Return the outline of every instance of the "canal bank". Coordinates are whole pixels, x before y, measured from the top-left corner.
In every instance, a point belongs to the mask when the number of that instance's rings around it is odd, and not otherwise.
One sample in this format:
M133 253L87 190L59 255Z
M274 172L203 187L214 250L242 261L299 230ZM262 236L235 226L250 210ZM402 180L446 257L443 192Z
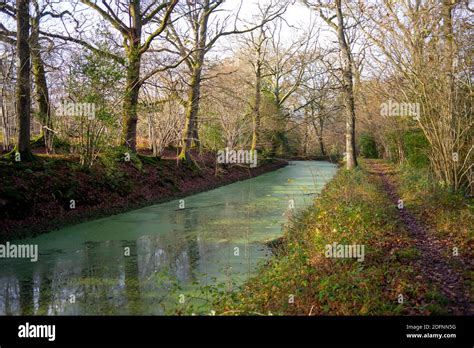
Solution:
M99 163L92 168L86 169L79 168L73 160L58 158L39 158L34 163L15 164L0 161L0 176L2 180L0 187L0 242L39 234L63 227L94 219L113 215L205 191L241 180L245 180L285 166L288 162L281 160L265 160L256 168L234 165L216 165L214 156L207 155L201 157L199 162L181 163L171 160L148 160L144 155L127 163Z

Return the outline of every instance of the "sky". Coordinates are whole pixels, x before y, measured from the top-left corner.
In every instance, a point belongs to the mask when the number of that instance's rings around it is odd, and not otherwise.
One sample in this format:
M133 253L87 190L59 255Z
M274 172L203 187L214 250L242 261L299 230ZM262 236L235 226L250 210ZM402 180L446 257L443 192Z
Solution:
M319 44L324 45L329 45L331 41L336 40L333 30L326 25L319 17L317 13L303 4L300 0L279 0L282 2L286 2L290 3L286 11L282 17L287 23L281 33L281 40L288 43L297 39L305 31L309 29L311 23L315 23L320 29L319 40ZM246 21L252 21L252 17L259 12L258 7L258 3L265 4L271 0L226 0L223 7L226 11L221 13L220 16L223 17L229 14L229 12L237 13L240 6L242 4L239 15L239 17ZM213 51L215 55L221 54L226 55L225 51L236 43L231 37L230 41L225 39L218 43Z
M279 1L289 3L287 10L282 17L287 23L281 33L281 40L288 43L296 39L303 34L303 31L308 30L311 22L317 20L317 26L322 28L320 35L320 45L330 45L326 40L335 41L334 33L331 28L328 30L327 25L318 17L316 12L303 5L300 0L273 0L274 2ZM223 11L220 11L216 16L215 20L221 20L230 14L236 15L240 7L239 17L243 20L238 25L239 30L249 26L247 23L255 22L255 15L259 13L258 4L265 5L272 0L226 0L222 6ZM236 40L236 35L221 38L210 53L211 58L213 56L225 57L231 55L233 50L237 47ZM43 22L43 30L65 34L64 24L69 32L74 36L74 27L68 19L62 23L55 19L50 18L47 22ZM93 23L103 21L95 11L89 9L85 12L81 11L77 13L79 19L87 13L87 23L86 27L92 28ZM68 1L64 1L58 6L56 3L55 7L58 11L71 8ZM4 21L4 15L0 15L0 20L7 25L11 30L15 30L15 24L12 20ZM91 32L88 36L91 38L95 35ZM83 5L76 9L85 9ZM121 40L118 40L118 44L121 44Z
M290 3L286 11L282 17L284 18L287 23L291 26L302 28L308 28L312 18L316 17L316 13L304 5L298 0L281 0L281 2L286 2ZM242 1L242 9L240 13L241 17L249 20L253 15L258 13L258 3L265 4L269 2L269 0L227 0L224 5L225 8L232 9L236 14L240 4ZM295 30L289 27L287 29L283 34L288 39L294 38Z
M286 12L283 17L289 25L282 33L283 39L289 41L293 39L297 36L298 31L290 26L292 26L307 29L311 21L311 17L316 18L317 16L315 12L302 4L300 0L272 0L275 1L281 1L281 3L287 2L290 3ZM224 9L216 16L223 18L233 12L234 16L240 7L240 17L245 21L252 21L252 16L258 13L258 3L265 4L271 0L225 0L225 1L221 8ZM0 13L0 21L13 30L15 29L15 23L4 15ZM71 9L68 5L68 1L63 1L59 8L57 3L54 7L59 11L65 9ZM55 21L50 19L47 26L54 30L55 29L61 31L62 24L49 26ZM101 21L100 15L89 10L88 12L94 16L89 17L89 23L95 19ZM78 9L85 7L83 5L78 7ZM68 26L71 30L73 28Z

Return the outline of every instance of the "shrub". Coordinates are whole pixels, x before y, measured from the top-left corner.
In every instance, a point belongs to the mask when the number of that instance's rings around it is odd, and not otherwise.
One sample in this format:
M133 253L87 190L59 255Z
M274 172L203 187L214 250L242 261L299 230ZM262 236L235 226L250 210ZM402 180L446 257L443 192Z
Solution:
M366 158L378 158L379 156L376 143L374 138L370 135L366 134L362 134L359 143L360 155Z
M429 145L427 140L425 136L421 130L413 130L406 132L403 136L404 151L408 164L416 168L427 167L429 164L429 159L427 153Z

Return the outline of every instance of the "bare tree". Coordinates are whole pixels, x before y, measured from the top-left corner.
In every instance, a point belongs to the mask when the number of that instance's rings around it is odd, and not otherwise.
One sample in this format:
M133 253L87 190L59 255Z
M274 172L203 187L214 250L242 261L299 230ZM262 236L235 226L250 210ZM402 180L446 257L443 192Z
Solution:
M354 89L353 76L354 66L352 54L347 37L345 19L342 9L342 0L335 0L335 4L322 4L321 0L316 3L311 1L305 0L305 3L318 11L321 17L330 27L334 29L337 35L342 58L342 90L344 97L344 101L346 112L346 163L347 169L351 169L357 166L355 139L355 125L356 121Z
M31 44L31 49L32 69L35 86L35 92L38 109L38 117L42 127L42 132L44 136L45 147L47 152L53 151L53 140L54 134L52 120L52 116L49 93L44 64L41 53L40 36L40 22L43 17L51 13L45 11L46 6L41 8L37 0L32 1L36 13L31 17L31 36L30 40Z
M263 81L263 87L277 111L274 116L274 128L271 137L272 148L270 152L275 153L279 142L286 143L285 137L285 133L288 120L300 109L304 107L304 104L292 109L285 107L288 102L305 80L307 68L311 62L319 58L319 53L316 45L318 34L314 25L309 25L309 29L304 32L294 40L288 43L282 38L282 32L287 29L286 22L281 19L269 23L269 37L268 52L264 61L265 75Z
M30 63L30 46L29 42L30 36L30 12L29 10L30 0L17 0L16 5L17 33L16 41L17 47L17 71L18 75L16 89L16 109L19 125L17 146L16 150L20 155L21 161L27 161L33 159L30 146L30 111L31 107L30 92L30 74L31 70Z
M0 56L0 105L2 118L1 118L3 150L6 151L10 150L11 141L11 136L14 132L12 119L14 115L10 107L14 105L13 101L15 92L11 86L14 86L14 78L15 52L14 48L10 45L5 44L2 49L4 53Z
M254 75L254 99L252 109L252 135L251 150L253 151L257 149L261 120L261 110L262 88L263 79L269 76L265 68L265 64L268 52L268 48L270 36L268 24L264 24L257 30L251 32L241 38L243 48L243 52L241 52L246 58L246 60L252 67ZM271 1L265 5L258 5L259 11L257 19L263 23L267 23L267 17L272 14L272 9L276 6L278 6L278 2Z
M395 3L383 0L378 6L366 6L359 4L357 15L372 25L363 29L365 34L378 50L373 55L383 56L385 61L374 59L380 67L380 71L385 72L385 79L393 79L397 82L391 91L392 95L399 94L406 102L419 104L421 110L415 122L423 132L430 145L429 159L434 173L440 182L456 191L463 185L467 185L473 164L472 132L473 128L472 113L472 97L472 75L469 60L470 53L463 49L462 40L470 40L463 30L454 31L456 16L453 15L458 8L457 20L461 22L464 11L461 4L450 1L410 1Z
M251 132L251 115L253 112L253 104L251 100L253 89L248 82L252 77L246 62L229 58L212 67L212 73L215 75L211 83L204 84L203 89L203 103L201 113L201 117L205 117L202 124L206 125L212 122L219 125L221 143L230 149L247 146L249 141L249 136Z
M179 0L142 2L141 0L131 1L119 1L112 5L105 1L80 0L81 3L94 10L106 22L121 35L123 54L112 52L98 47L84 39L50 32L40 32L47 36L61 39L78 44L92 51L102 55L124 66L126 73L126 80L123 98L123 130L121 140L122 144L135 152L136 148L137 125L138 119L137 107L140 89L144 81L156 73L165 69L177 66L180 62L164 67L154 69L141 77L141 58L150 48L154 40L162 34L166 27L170 22L172 13ZM122 19L128 18L128 24ZM151 28L148 32L145 28ZM80 26L76 28L78 32Z
M54 132L53 130L50 100L46 76L45 67L42 56L40 41L40 24L42 19L47 16L59 17L51 12L46 10L50 4L49 0L43 2L41 7L38 0L33 0L31 3L33 4L34 12L30 17L31 31L29 40L31 48L31 56L33 80L35 85L35 93L38 109L37 115L42 127L41 131L44 136L46 151L50 153L53 149L53 138ZM7 29L3 24L0 28L0 40L12 45L16 45L16 33ZM16 9L5 3L0 5L0 11L10 17L16 20Z
M150 143L154 156L160 156L166 147L172 144L178 145L180 138L180 133L183 125L185 108L179 94L178 82L174 78L172 72L168 72L165 76L156 77L147 83L143 89L144 95L142 109L146 115L148 123L149 137Z
M327 72L324 66L319 66L315 63L313 63L307 73L309 75L305 82L301 85L299 93L302 97L306 112L305 123L312 126L315 132L319 147L320 152L322 156L326 156L327 154L324 142L326 126L333 119L335 114L339 108L337 104L337 99L335 82L331 75Z
M225 1L219 0L214 1L208 0L204 0L200 2L193 2L189 1L178 7L178 11L184 18L183 23L170 24L167 28L167 36L168 42L173 48L173 52L180 55L185 60L189 75L189 86L185 124L182 134L182 147L179 159L185 159L189 158L189 150L194 143L199 146L198 122L198 116L202 77L206 54L210 51L221 37L238 34L248 33L260 27L266 23L278 17L284 11L284 7L279 7L268 16L264 22L242 29L237 28L238 14L234 17L234 21L232 29L228 29L229 23L232 19L231 15L227 16L221 21L214 16ZM177 25L182 24L181 28Z

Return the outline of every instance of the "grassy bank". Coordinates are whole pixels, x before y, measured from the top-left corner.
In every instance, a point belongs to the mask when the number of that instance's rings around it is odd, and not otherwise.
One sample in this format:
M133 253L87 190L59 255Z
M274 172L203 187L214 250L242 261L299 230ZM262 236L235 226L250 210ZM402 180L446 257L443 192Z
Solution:
M449 247L445 248L446 256L451 253L453 248L457 248L461 257L464 258L473 254L474 240L474 200L462 194L453 194L449 190L445 190L438 186L430 176L428 169L418 168L414 169L407 166L401 168L400 173L397 177L399 183L401 200L403 199L405 206L416 215L418 219L430 227L428 232L433 234Z
M415 260L420 257L419 252L413 245L410 233L398 218L397 208L383 189L381 178L369 172L363 162L361 167L351 172L341 169L324 190L313 206L295 217L286 230L283 242L276 253L240 291L224 297L217 302L219 312L224 314L299 315L366 315L447 314L447 300L435 285L422 279ZM359 244L365 246L365 256L362 262L354 258L331 258L325 256L325 246L333 244ZM466 206L460 203L453 206L448 204L440 207L443 212L434 222L437 226L456 216L468 214ZM407 181L401 180L404 192L411 192ZM462 228L457 237L465 243L465 234ZM431 212L430 205L426 204L420 213ZM415 205L417 201L407 199L407 205ZM424 196L420 194L417 199L424 200ZM469 222L465 222L465 227L469 226Z

